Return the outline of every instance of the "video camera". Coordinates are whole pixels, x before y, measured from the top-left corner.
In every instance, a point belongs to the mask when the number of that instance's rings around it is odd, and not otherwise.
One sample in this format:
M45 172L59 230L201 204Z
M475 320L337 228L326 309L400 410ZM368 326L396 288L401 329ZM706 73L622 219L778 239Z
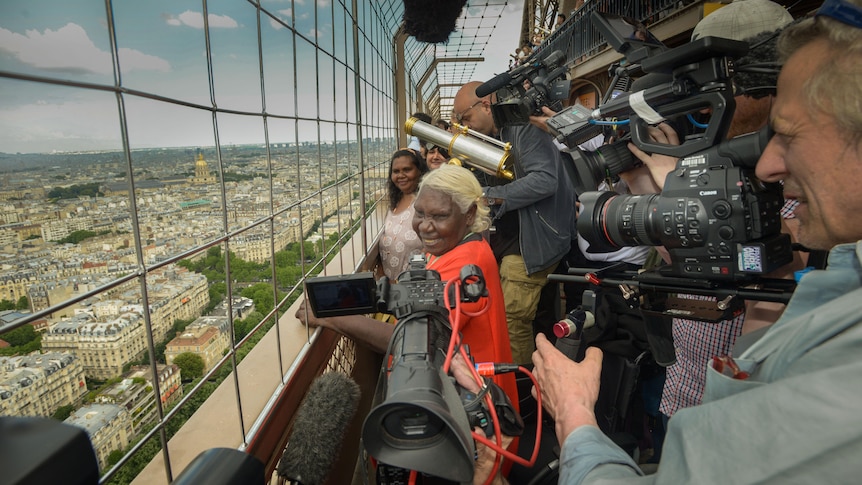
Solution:
M706 37L673 49L636 47L612 25L620 23L617 17L593 12L592 19L611 44L647 74L669 76L669 80L643 90L620 95L587 114L582 106L574 125L566 128L571 132L606 118L628 117L632 142L642 150L681 158L676 167L667 177L661 194L636 196L602 192L580 193L582 210L578 220L578 231L589 243L592 251L612 251L622 246L663 245L669 250L673 263L662 271L665 275L709 280L744 281L770 272L793 260L789 235L782 234L779 211L784 201L780 184L761 182L754 174L754 167L771 134L767 129L725 141L735 106L731 79L734 73L733 60L745 54L749 48L746 43L720 38ZM624 147L611 145L595 155L578 150L573 154L582 187L596 187L602 175L615 175L636 166L633 156L624 154ZM657 144L649 138L648 127L668 119L689 116L707 109L711 112L710 120L701 133L689 135L681 145ZM548 126L561 126L558 119Z
M593 174L580 173L579 177L584 180L596 180L595 187L602 178L604 172L596 170L606 167L611 177L633 167L636 161L626 147L628 139L628 124L626 120L614 124L615 120L601 124L591 124L592 111L581 104L576 103L560 111L553 117L547 120L547 126L558 141L572 148L587 142L600 135L605 135L605 140L612 136L619 141L611 145L605 145L592 152L580 151L579 155L586 158L584 168L593 170ZM610 44L617 52L625 53L624 59L609 66L608 73L611 80L609 87L601 99L602 106L626 94L635 87L633 81L644 74L640 64L641 60L665 51L667 47L650 32L642 23L630 18L605 14L596 25ZM575 165L581 170L582 164ZM598 159L592 160L594 154Z
M494 425L483 395L469 393L443 372L443 363L451 332L449 313L444 296L446 285L436 271L426 269L423 256L414 256L396 284L383 277L374 284L372 273L306 279L306 294L312 309L317 317L362 314L377 311L391 313L398 319L384 361L374 400L377 404L368 415L362 428L362 440L369 454L379 461L377 483L393 483L406 477L405 470L414 470L432 476L461 483L473 481L475 447L471 435L472 428L480 425L490 437ZM499 424L504 433L513 436L520 434L523 424L503 391L492 382L485 382L497 415L515 418L515 427L501 419ZM474 302L487 295L482 270L474 265L465 265L460 272L461 302ZM454 302L454 284L450 295L449 302Z
M529 115L543 115L541 107L546 106L559 110L562 106L560 101L568 98L571 81L566 78L568 68L565 64L565 55L560 51L554 51L540 59L529 59L523 64L505 73L498 75L476 88L476 94L480 99L496 91L497 102L490 106L495 125L500 128L504 126L529 123Z

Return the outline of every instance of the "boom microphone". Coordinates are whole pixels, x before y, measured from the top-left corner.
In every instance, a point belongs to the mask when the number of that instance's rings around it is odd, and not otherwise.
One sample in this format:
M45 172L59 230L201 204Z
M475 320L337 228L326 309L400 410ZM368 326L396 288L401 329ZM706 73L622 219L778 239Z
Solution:
M493 77L476 88L475 93L478 98L483 98L494 92L495 92L511 83L513 78L511 72L504 72ZM525 68L526 66L520 66Z
M277 468L277 474L291 482L303 485L320 485L324 482L339 451L345 432L357 409L360 395L359 386L350 378L340 372L328 372L315 379L298 410L295 418L291 437Z
M403 28L406 33L414 37L420 42L437 43L446 42L451 34L455 29L456 22L467 0L436 0L432 2L425 0L404 0Z

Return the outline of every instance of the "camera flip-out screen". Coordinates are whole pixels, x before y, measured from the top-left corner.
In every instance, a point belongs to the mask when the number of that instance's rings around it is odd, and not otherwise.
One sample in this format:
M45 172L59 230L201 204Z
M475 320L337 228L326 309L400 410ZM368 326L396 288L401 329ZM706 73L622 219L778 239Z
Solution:
M372 273L366 272L356 274L308 278L305 283L306 296L315 315L319 318L370 313L376 312L376 284Z

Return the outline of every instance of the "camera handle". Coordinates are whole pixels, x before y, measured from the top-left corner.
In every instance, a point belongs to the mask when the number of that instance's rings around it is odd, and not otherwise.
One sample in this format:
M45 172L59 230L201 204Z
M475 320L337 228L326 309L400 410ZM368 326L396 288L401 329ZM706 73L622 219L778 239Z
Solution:
M735 105L734 97L725 88L719 91L703 93L661 106L660 113L654 111L662 120L672 116L688 114L706 108L710 108L712 112L712 118L704 133L679 145L659 144L651 141L648 129L650 124L654 124L655 118L645 118L644 115L649 116L647 110L652 111L651 107L645 105L637 108L633 107L636 113L630 116L630 126L633 140L636 146L647 153L655 153L682 158L697 152L703 151L715 145L716 140L723 140L728 132Z

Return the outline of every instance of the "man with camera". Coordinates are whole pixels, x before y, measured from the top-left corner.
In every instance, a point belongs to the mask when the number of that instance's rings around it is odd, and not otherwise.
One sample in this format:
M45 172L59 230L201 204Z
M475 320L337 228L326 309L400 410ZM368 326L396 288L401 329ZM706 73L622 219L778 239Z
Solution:
M775 45L778 32L794 19L781 5L767 0L748 0L733 3L710 14L698 23L692 34L692 41L709 36L745 41L751 46L747 54L736 60L737 71L733 78L735 108L727 135L728 139L747 133L757 131L766 126L770 108L773 103L778 74L775 66L778 61ZM688 318L673 318L672 330L676 361L667 368L667 377L662 392L659 410L666 420L680 409L699 404L703 396L707 362L714 356L729 354L744 327L753 328L755 319L772 324L784 307L774 303L748 301L745 312L717 323ZM631 143L630 148L645 165L643 171L652 173L656 185L663 186L665 175L675 169L677 158L646 154ZM678 135L664 124L653 130L656 139L678 144ZM781 274L772 274L773 277L792 276L792 271L803 268L802 257L796 251L794 263L781 268ZM709 297L685 295L689 298L705 300ZM628 180L628 173L620 176Z
M828 269L810 272L803 277L782 316L763 337L738 356L717 356L708 369L703 404L678 411L670 423L659 470L645 479L636 463L598 430L594 411L601 368L601 350L589 349L582 364L569 360L540 335L533 361L545 407L554 418L561 446L560 483L616 482L697 483L719 479L727 483L795 482L800 483L849 483L862 469L856 458L862 451L862 422L858 418L857 404L862 396L862 322L858 301L862 296L862 193L847 188L847 181L862 180L862 24L862 0L827 0L814 17L786 28L779 41L779 50L786 61L779 77L777 94L769 117L774 134L757 163L756 174L764 182L784 182L784 196L799 203L795 211L799 223L798 241L809 249L830 249Z
M495 231L491 235L490 244L499 263L508 328L514 363L528 363L534 348L532 323L534 319L542 287L547 283L547 276L554 271L560 260L569 252L574 234L574 193L564 170L560 154L549 135L529 124L497 127L492 112L492 105L496 102L495 93L481 98L476 95L476 89L483 83L474 81L466 84L459 90L454 99L454 121L480 133L511 143L515 180L507 183L490 177L483 193L491 209Z

